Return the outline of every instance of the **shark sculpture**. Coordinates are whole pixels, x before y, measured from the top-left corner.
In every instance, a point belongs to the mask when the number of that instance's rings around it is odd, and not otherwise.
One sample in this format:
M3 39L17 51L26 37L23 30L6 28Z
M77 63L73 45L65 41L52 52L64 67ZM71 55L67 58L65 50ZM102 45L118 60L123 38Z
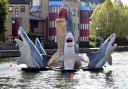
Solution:
M61 56L57 58L57 62L61 61L62 63L61 67L62 65L62 70L70 70L79 69L81 67L81 63L82 61L86 63L89 63L86 61L81 57L77 54L75 53L75 49L74 45L75 47L74 43L75 45L74 38L71 32L68 32L66 35L64 45L64 54Z
M115 33L113 34L105 40L105 41L101 46L98 51L90 56L89 57L90 63L88 65L88 69L101 69L107 61L109 65L112 65L112 62L111 53L116 49L117 45L116 43L115 45L115 41L116 35Z
M55 61L54 60L60 56L64 54L64 43L65 35L67 32L71 32L73 35L74 37L74 32L72 18L72 14L70 8L68 6L64 6L63 9L62 7L58 14L57 18L55 22L56 31L57 41L58 47L57 51L52 57L49 62L49 66L52 66L50 65L55 64ZM73 44L75 45L75 52L76 50L78 54L78 47L79 47L77 43Z
M31 51L29 50L28 50L28 46L21 41L22 40L16 39L15 40L16 42L19 47L20 52L21 56L17 58L17 63L18 65L23 64L24 64L28 67L37 67L38 65L33 59L32 61L30 57L32 56L29 54L28 55L28 51ZM26 61L26 59L27 59L27 60Z
M35 45L38 50L40 53L40 54L45 55L46 55L46 53L40 42L38 38L36 38L35 41Z
M17 44L18 44L20 50L21 56L19 60L16 62L19 64L26 64L28 68L46 68L47 66L47 64L50 58L51 57L44 54L42 55L33 43L29 38L26 33L22 27L20 27L18 31L18 33L21 37L23 41L16 39L15 39Z

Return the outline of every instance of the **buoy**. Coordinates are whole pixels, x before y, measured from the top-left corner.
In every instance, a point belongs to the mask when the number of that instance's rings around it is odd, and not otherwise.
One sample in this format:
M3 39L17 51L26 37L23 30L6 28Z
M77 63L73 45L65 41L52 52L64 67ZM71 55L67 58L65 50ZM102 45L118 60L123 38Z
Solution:
M70 79L72 80L74 78L74 74L70 74Z

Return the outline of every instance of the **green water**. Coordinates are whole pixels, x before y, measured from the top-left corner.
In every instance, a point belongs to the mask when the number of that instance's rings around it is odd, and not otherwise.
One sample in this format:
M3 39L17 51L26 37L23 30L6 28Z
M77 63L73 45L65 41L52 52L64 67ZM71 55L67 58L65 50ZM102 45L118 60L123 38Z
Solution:
M98 73L86 71L81 70L73 73L62 73L59 71L52 70L46 71L42 71L34 73L30 72L23 72L16 64L15 59L11 58L11 60L7 59L6 58L6 62L4 59L0 59L0 89L128 89L128 52L116 52L112 54L113 64L114 65L105 67L104 72L96 72ZM85 54L80 54L85 58L86 58ZM70 76L73 75L72 77Z

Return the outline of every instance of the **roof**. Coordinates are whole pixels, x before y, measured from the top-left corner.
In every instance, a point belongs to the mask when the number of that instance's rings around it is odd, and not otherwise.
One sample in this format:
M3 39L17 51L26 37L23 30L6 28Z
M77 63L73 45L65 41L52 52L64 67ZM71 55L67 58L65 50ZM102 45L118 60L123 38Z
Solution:
M90 7L88 6L82 6L82 5L78 8L81 10L90 10Z
M29 19L32 20L38 20L39 21L47 19L45 18L47 17L42 17L34 16L30 15Z
M89 2L96 2L101 3L102 0L82 0L80 1Z
M32 9L31 7L30 12L40 12L41 11L41 7L39 6L32 6Z
M60 6L65 4L64 3L63 1L49 1L49 5L57 5L55 6L60 5Z
M9 0L9 4L29 4L29 0Z

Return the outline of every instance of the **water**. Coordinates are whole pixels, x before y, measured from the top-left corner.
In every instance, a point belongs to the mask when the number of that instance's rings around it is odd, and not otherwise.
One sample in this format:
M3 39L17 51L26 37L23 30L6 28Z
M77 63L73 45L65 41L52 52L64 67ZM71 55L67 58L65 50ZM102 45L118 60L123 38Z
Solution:
M52 70L46 71L42 71L37 73L25 72L21 71L20 68L18 68L15 62L1 62L0 65L0 89L128 89L128 52L116 52L112 54L113 64L112 66L107 66L103 72L96 72L98 73L86 71L81 70L73 73L62 73L58 71ZM85 57L85 54L82 54L83 57Z

